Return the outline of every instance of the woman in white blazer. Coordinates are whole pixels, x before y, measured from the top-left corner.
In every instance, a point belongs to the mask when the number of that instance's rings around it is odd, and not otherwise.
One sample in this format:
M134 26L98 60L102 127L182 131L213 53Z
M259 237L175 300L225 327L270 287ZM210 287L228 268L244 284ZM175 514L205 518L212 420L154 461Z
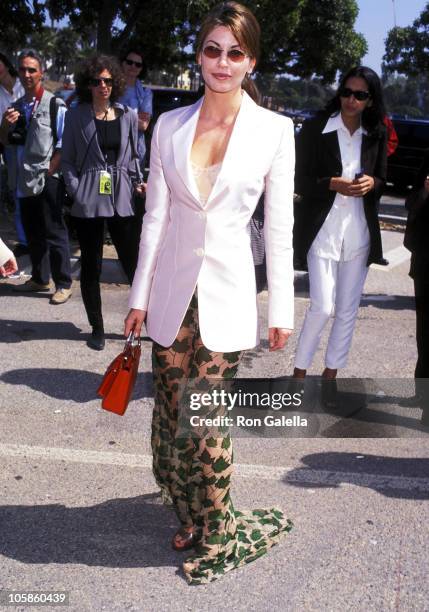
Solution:
M173 540L175 550L197 547L184 564L185 577L193 584L209 582L228 571L260 556L292 527L279 509L260 510L242 514L234 510L229 494L232 465L231 438L176 438L180 383L189 378L230 378L236 373L242 352L258 344L258 325L255 277L248 224L261 195L265 191L265 234L269 296L269 337L270 351L284 347L293 326L293 276L292 253L294 142L292 122L257 105L244 90L252 90L249 78L259 55L259 25L251 12L239 3L227 2L214 8L203 22L197 42L197 57L205 83L205 96L195 104L163 114L154 128L146 204L138 264L130 296L130 313L126 319L125 334L133 328L138 335L145 320L148 334L152 339L155 398L152 432L155 477L165 498L171 498L182 527Z

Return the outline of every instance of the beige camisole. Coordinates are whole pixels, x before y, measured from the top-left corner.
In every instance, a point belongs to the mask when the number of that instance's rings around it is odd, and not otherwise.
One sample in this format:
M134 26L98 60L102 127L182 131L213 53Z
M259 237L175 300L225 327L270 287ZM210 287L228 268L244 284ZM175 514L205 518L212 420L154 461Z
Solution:
M215 183L221 167L221 163L216 164L206 167L201 167L191 162L192 169L193 173L199 193L201 203L203 207L205 206Z

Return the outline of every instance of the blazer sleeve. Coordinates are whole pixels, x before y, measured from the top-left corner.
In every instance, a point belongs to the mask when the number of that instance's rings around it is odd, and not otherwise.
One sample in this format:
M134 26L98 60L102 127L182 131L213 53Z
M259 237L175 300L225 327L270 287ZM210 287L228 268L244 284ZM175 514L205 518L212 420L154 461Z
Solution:
M292 237L293 221L293 203L295 156L295 148L293 124L290 119L285 119L281 141L265 181L265 214L264 231L269 298L268 317L268 327L294 328L294 279Z
M76 136L77 138L75 123L74 119L75 115L75 110L73 109L67 112L65 116L64 129L62 138L61 161L61 171L69 194L73 197L77 192L79 181L77 167L77 155Z
M321 137L321 131L323 127L320 122L314 120L306 120L303 124L301 131L297 137L296 146L296 161L295 190L297 194L305 197L309 196L313 198L321 197L325 198L331 193L329 187L332 176L322 177L318 177L318 142Z
M138 117L136 112L129 112L130 118L129 129L132 135L134 147L131 147L130 156L130 160L129 164L128 169L129 174L132 180L135 181L142 179L137 169L139 168L139 164L136 165L136 159L139 163L138 151L137 153L138 141Z
M170 202L170 192L165 179L159 147L159 135L162 118L161 116L155 125L151 145L150 170L146 194L146 212L144 216L140 242L138 262L131 290L128 307L143 310L147 310L152 282L159 252L169 222Z
M418 173L412 190L405 202L405 206L409 212L409 217L414 218L421 209L427 200L428 196L424 189L424 182L429 172L429 152L426 152L425 157Z
M13 252L8 248L4 242L0 239L0 266L2 266L13 256Z

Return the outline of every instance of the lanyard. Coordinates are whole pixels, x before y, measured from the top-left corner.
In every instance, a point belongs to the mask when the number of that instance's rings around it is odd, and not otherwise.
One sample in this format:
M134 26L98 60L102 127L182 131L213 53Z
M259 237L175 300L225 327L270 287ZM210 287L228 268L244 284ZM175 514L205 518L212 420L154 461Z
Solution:
M39 106L44 93L44 89L40 86L36 93L36 94L32 101L32 106L30 115L28 119L28 127L30 123L37 110L38 106ZM26 103L27 104L28 108L31 103L27 103L24 100L23 104L24 110L25 108ZM24 112L24 115L27 123L27 112Z

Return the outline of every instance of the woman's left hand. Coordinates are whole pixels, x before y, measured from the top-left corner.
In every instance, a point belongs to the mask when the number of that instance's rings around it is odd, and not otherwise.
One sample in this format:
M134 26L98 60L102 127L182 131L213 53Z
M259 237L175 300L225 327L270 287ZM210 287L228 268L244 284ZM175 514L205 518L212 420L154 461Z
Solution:
M374 188L375 182L373 177L367 175L363 175L360 179L355 179L349 187L349 192L350 196L359 197L366 195L370 191Z
M135 191L138 196L143 197L146 191L147 184L145 183L140 183L135 186Z
M270 327L268 336L269 342L269 350L270 352L282 349L286 344L289 338L292 333L291 329L282 328L274 327Z

